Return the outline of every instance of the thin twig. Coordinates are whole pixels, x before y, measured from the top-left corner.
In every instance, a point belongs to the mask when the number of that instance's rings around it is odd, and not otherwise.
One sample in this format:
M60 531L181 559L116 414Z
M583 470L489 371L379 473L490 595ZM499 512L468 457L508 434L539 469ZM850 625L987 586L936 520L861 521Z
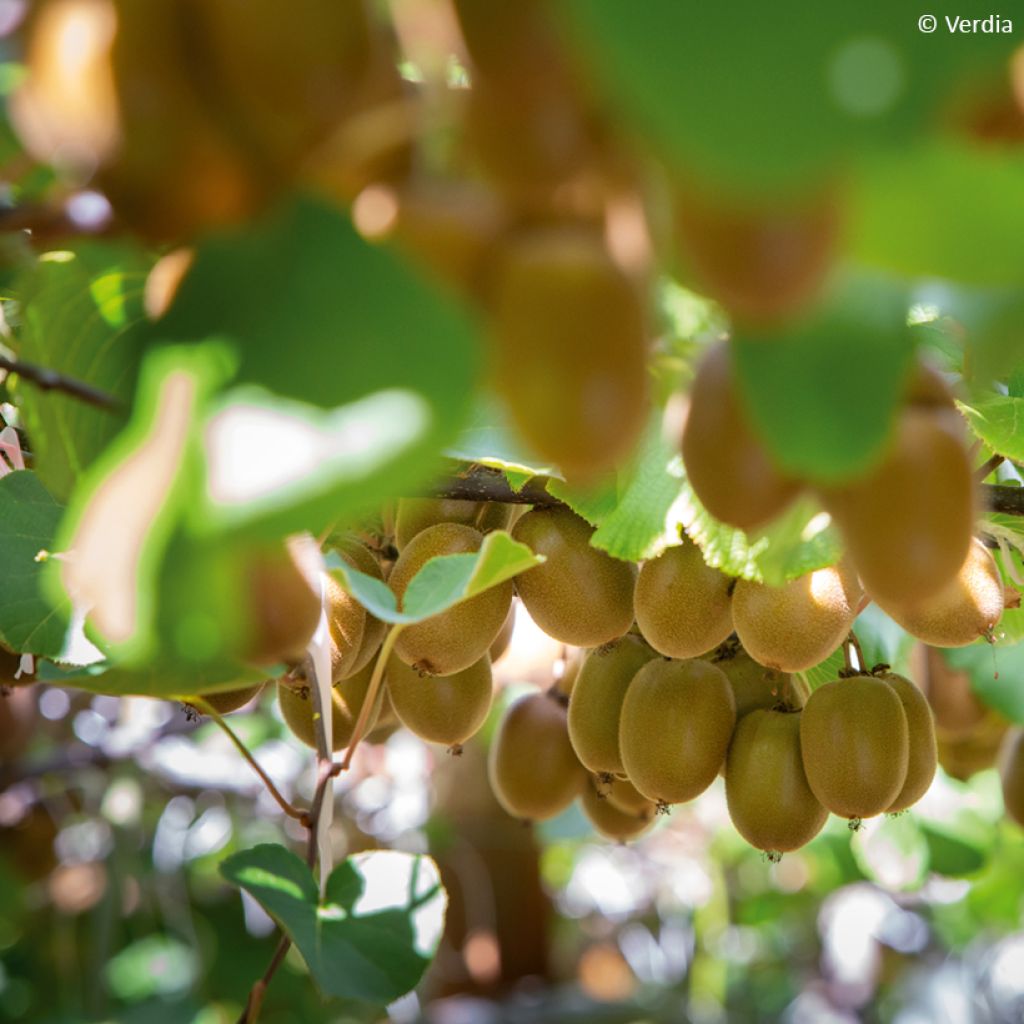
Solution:
M236 1024L253 1024L258 1018L266 991L270 981L283 961L291 945L291 941L287 936L282 934L271 960L261 978L255 982L251 989L244 1009Z
M222 730L257 774L273 798L287 815L301 822L307 817L307 812L297 809L282 795L268 775L245 745L216 709L201 697L190 697L188 702L210 717Z
M341 771L349 770L356 749L368 730L370 715L375 705L382 681L385 668L393 647L404 627L402 624L395 624L389 631L380 649L371 679L344 758L341 764Z
M22 379L30 382L40 389L46 391L58 391L85 403L109 411L118 411L123 408L122 403L114 396L91 385L47 368L0 355L0 369L17 375Z
M983 481L1005 461L1005 457L999 454L995 454L975 471L975 479L980 482Z
M489 501L510 504L528 504L546 507L562 505L560 500L547 492L544 477L536 477L529 480L518 490L513 489L502 471L487 467L474 465L454 476L441 482L433 491L433 497L458 500Z
M984 503L987 508L992 511L1011 515L1024 516L1024 487L1008 485L982 485L981 489Z

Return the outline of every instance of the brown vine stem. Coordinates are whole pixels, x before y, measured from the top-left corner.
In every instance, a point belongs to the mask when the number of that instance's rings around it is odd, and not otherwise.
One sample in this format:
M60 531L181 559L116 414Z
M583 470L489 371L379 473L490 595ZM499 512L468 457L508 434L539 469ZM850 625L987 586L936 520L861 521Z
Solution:
M262 781L270 794L285 814L303 823L308 813L295 808L280 792L269 776L245 745L216 709L201 697L190 697L188 702L210 717L221 729Z
M403 624L395 624L389 631L381 647L367 691L345 756L340 766L341 771L349 770L355 751L368 729L370 715L381 686L385 668L395 643L404 628Z
M984 480L1002 464L1005 460L1004 456L996 454L991 457L981 466L975 472L975 479L980 482Z
M119 411L123 404L115 397L89 384L41 366L0 355L0 369L15 374L22 379L30 382L40 389L46 391L57 391L90 405L108 411Z

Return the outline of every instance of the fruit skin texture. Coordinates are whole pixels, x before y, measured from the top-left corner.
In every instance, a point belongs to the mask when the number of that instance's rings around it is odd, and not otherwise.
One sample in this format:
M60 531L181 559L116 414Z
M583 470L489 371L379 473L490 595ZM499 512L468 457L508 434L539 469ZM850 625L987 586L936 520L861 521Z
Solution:
M906 678L895 673L885 672L877 676L892 687L901 701L908 725L908 765L906 778L902 788L894 801L887 809L888 813L897 813L915 804L927 791L935 775L937 764L937 743L932 713L926 698L919 688Z
M722 573L707 565L699 546L684 538L683 543L668 549L658 557L645 563L639 571L634 592L634 606L637 624L646 641L660 654L675 658L692 658L701 656L719 645L732 633L731 592L733 581Z
M940 651L919 642L910 655L912 677L926 697L932 713L936 735L940 741L956 741L973 737L980 726L992 712L974 695L969 673L949 667Z
M732 600L733 622L742 645L752 658L763 665L785 672L803 671L819 663L835 650L848 634L856 616L863 595L855 574L847 564L841 563L803 575L778 588L752 581L744 580L737 581Z
M264 684L259 683L233 690L206 694L202 695L202 700L209 704L216 711L222 715L236 711L246 705L262 691ZM202 708L196 708L200 713L202 713Z
M656 813L656 806L648 802L645 808L635 812L626 811L612 802L607 795L602 794L591 778L584 789L580 798L583 812L598 833L609 839L623 842L637 837L650 828Z
M337 752L348 746L372 677L373 665L368 665L359 673L332 687L332 749ZM316 732L314 722L315 695L310 687L292 687L280 681L277 688L279 702L282 715L291 732L303 743L316 750ZM368 722L367 733L371 732L377 721L383 698L383 688L380 689Z
M490 647L488 652L492 665L503 655L510 645L515 630L515 610L516 604L514 599L501 629Z
M964 435L963 421L954 408L906 408L900 417L892 443L881 463L869 475L844 487L822 490L822 501L842 531L849 552L867 592L883 606L906 606L931 599L955 579L968 553L977 511L976 488Z
M982 637L989 637L1002 617L1006 596L998 568L992 555L979 540L973 538L965 560L955 578L940 591L929 598L914 605L893 605L876 599L879 606L909 633L928 644L944 648L965 646Z
M395 527L395 544L399 551L403 550L415 536L428 527L445 522L458 523L475 528L483 533L498 529L505 529L511 521L515 506L493 502L477 502L461 500L443 499L403 498L398 503Z
M331 641L332 676L333 683L348 677L362 669L378 650L383 640L385 624L372 615L328 573L325 582L328 610L328 619ZM383 576L378 564L366 546L357 541L339 546L338 553L353 569L383 581Z
M776 466L753 431L733 378L732 359L728 342L720 342L709 348L698 367L690 396L690 404L682 438L682 454L688 478L699 500L714 517L730 525L747 530L763 525L778 516L799 493L799 484L786 478Z
M884 681L870 676L856 676L830 682L813 692L801 713L800 736L804 768L810 788L821 804L837 815L851 819L868 818L888 810L896 800L906 780L909 755L908 725L902 702L892 687Z
M387 630L386 624L367 611L365 617L362 641L348 670L348 674L354 674L364 668L378 652ZM339 546L339 554L357 570L384 582L383 573L378 562L366 545L356 540Z
M770 709L784 703L795 709L805 704L804 694L792 684L790 675L764 666L755 661L745 651L739 650L729 657L712 659L712 663L724 673L731 686L736 704L737 721L756 709Z
M726 798L731 819L739 832L752 846L765 851L779 854L797 849L813 839L825 824L828 813L815 796L808 784L801 755L800 732L801 713L757 709L752 711L738 723L730 745L725 768Z
M388 690L394 711L404 726L424 740L457 747L474 735L484 723L491 705L493 691L490 658L486 655L463 671L450 676L422 677L394 655L389 659L386 675Z
M1005 810L1008 816L1019 825L1024 827L1024 730L1016 728L1008 733L1001 748L999 758L999 769Z
M529 613L545 633L564 643L581 647L597 647L626 633L633 622L633 592L636 570L632 564L618 560L591 546L589 542L594 530L587 522L567 508L535 508L519 519L512 532L513 537L547 559L545 563L528 570L516 578L516 588Z
M536 229L511 238L499 253L488 289L494 347L493 380L521 434L538 456L556 463L570 479L584 481L614 466L632 450L646 422L648 409L647 324L642 292L607 253L598 235L562 226Z
M723 673L710 663L701 660L681 661L658 659L648 663L635 675L626 693L620 723L620 748L626 775L641 794L661 804L679 803L695 798L711 784L724 761L735 722L735 704L731 688Z
M571 804L587 783L586 771L576 757L568 737L565 708L558 698L544 693L534 693L518 699L506 711L493 738L489 754L488 773L494 795L505 810L514 817L532 821L541 821L555 816Z
M603 794L610 804L626 814L637 816L656 813L657 805L642 795L628 779L616 777L609 782L599 781L597 787L598 791Z
M584 660L573 688L568 711L569 736L577 756L584 766L594 773L618 774L624 771L619 746L619 728L622 705L627 690L635 674L656 655L642 639L632 634L627 635L591 651Z
M509 610L513 594L512 581L506 581L448 610L405 629L396 642L394 651L407 665L431 675L452 675L470 667L486 653L502 627ZM459 524L441 523L420 532L406 547L395 564L388 581L400 604L408 583L428 560L436 556L478 551L484 539L478 530Z

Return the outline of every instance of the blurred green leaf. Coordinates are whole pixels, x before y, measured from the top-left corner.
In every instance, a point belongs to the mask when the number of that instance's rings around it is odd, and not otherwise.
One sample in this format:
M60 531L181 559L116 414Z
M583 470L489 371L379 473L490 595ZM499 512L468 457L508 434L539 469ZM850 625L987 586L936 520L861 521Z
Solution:
M929 822L921 822L921 831L927 843L931 870L942 875L957 877L974 874L984 867L988 858L988 851L984 843L971 842L951 829Z
M916 641L902 628L872 603L860 613L853 627L865 658L865 667L870 670L877 664L888 664L894 672L904 675L909 675L909 657Z
M76 481L124 424L148 331L143 312L143 285L152 261L135 249L91 241L77 245L74 250L43 253L14 284L19 301L21 326L16 335L15 347L19 358L84 382L108 393L125 404L125 412L98 409L59 391L44 391L27 382L18 382L17 403L34 450L36 471L51 493L61 500L68 498Z
M60 655L64 647L69 612L67 600L54 607L44 594L41 585L44 567L36 558L40 551L52 551L57 530L64 510L49 493L34 472L25 470L12 472L0 478L0 576L3 580L4 595L0 605L0 639L14 651L52 657Z
M384 1005L407 993L417 984L433 958L442 933L447 897L432 859L387 850L351 856L332 871L321 899L311 872L301 860L281 846L264 844L230 857L220 865L224 877L253 896L295 943L323 994Z
M1024 725L1024 688L1019 683L1024 674L1024 643L1006 647L995 647L983 641L964 647L942 651L943 659L953 668L965 671L969 674L973 691L987 705L998 711L1011 722Z
M974 397L966 402L958 402L958 407L964 415L973 432L995 453L1017 461L1024 461L1024 398L992 393Z
M133 943L113 957L106 966L105 975L110 990L117 998L130 1002L140 1001L158 995L168 995L186 990L192 985L198 972L197 952L171 936L150 935Z

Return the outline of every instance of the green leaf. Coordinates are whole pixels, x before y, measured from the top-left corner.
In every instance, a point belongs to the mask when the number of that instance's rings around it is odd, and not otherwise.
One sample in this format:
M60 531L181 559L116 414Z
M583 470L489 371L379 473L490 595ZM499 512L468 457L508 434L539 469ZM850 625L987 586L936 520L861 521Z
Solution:
M824 306L799 323L777 330L738 332L733 345L738 388L754 427L780 468L797 478L826 483L842 482L867 470L888 439L913 359L913 337L907 324L908 299L903 287L881 279L858 279L839 287Z
M827 658L816 666L799 674L805 679L812 691L827 683L838 680L840 671L845 667L845 660L841 646Z
M487 534L479 552L434 557L425 563L405 588L403 612L398 611L394 594L385 584L348 566L336 553L329 554L326 560L328 568L337 579L369 611L382 621L405 625L422 621L446 610L543 562L545 557L534 554L525 544L513 540L507 532L497 531Z
M946 278L960 282L989 285L1020 284L1024 279L1024 156L1004 148L944 144L915 147L866 162L856 182L854 208L849 218L853 236L851 244L855 260L909 276Z
M943 658L952 668L966 671L970 676L972 689L982 702L998 711L1011 722L1024 725L1024 688L1019 684L1024 672L1024 643L1006 647L995 647L981 641L966 647L941 651Z
M265 671L241 665L230 669L215 667L208 670L189 668L186 672L174 664L160 665L134 670L104 663L80 668L64 668L48 665L38 674L41 680L97 694L116 696L136 696L160 699L175 699L228 691L264 682L278 674L269 668Z
M129 407L147 333L142 304L143 286L151 261L133 249L94 242L77 245L76 250L44 253L14 285L19 300L21 324L15 345L19 358L82 381L108 393ZM27 382L17 382L17 403L35 455L35 468L44 484L57 498L66 500L77 480L123 425L127 414L98 409L57 391L44 391Z
M870 604L859 615L854 626L854 632L860 644L865 660L865 667L870 670L877 664L888 664L894 672L905 675L909 675L909 658L916 641L903 629L874 604Z
M315 435L298 468L292 464L291 444L279 443L266 455L270 475L288 483L283 493L254 498L249 508L212 506L215 528L227 522L271 536L290 529L318 529L422 483L436 468L442 448L454 440L469 412L480 360L476 326L461 305L387 249L365 243L337 207L302 197L267 219L202 243L168 314L154 329L161 337L176 339L222 337L235 346L239 364L236 384L253 388L229 399L230 408L255 397L264 414L260 430L271 428L274 417L282 417L283 437L308 429ZM302 405L341 411L318 419ZM319 465L314 452L317 447L327 460ZM285 400L276 405L269 392ZM220 463L230 477L231 465Z
M279 845L265 844L232 856L221 864L221 873L230 882L246 890L278 922L300 951L318 987L326 995L384 1005L413 990L433 958L442 934L447 897L432 859L393 851L375 851L348 858L330 873L322 899L309 868L297 857Z
M921 831L928 844L930 867L933 872L950 877L960 877L974 874L982 869L988 861L988 851L984 842L980 845L970 842L951 828L943 827L931 822L920 822Z
M456 441L445 449L445 455L464 462L499 469L522 483L535 476L558 476L557 468L527 452L518 438L497 398L489 394L478 397L467 424L460 433Z
M1012 397L995 393L989 393L972 398L969 402L957 402L974 434L996 453L1015 461L1024 460L1024 398Z
M42 551L52 551L63 509L48 492L33 471L21 470L0 477L0 577L3 581L4 595L0 605L0 639L15 651L56 658L63 651L70 609L66 599L54 607L41 589L44 564L35 557Z

